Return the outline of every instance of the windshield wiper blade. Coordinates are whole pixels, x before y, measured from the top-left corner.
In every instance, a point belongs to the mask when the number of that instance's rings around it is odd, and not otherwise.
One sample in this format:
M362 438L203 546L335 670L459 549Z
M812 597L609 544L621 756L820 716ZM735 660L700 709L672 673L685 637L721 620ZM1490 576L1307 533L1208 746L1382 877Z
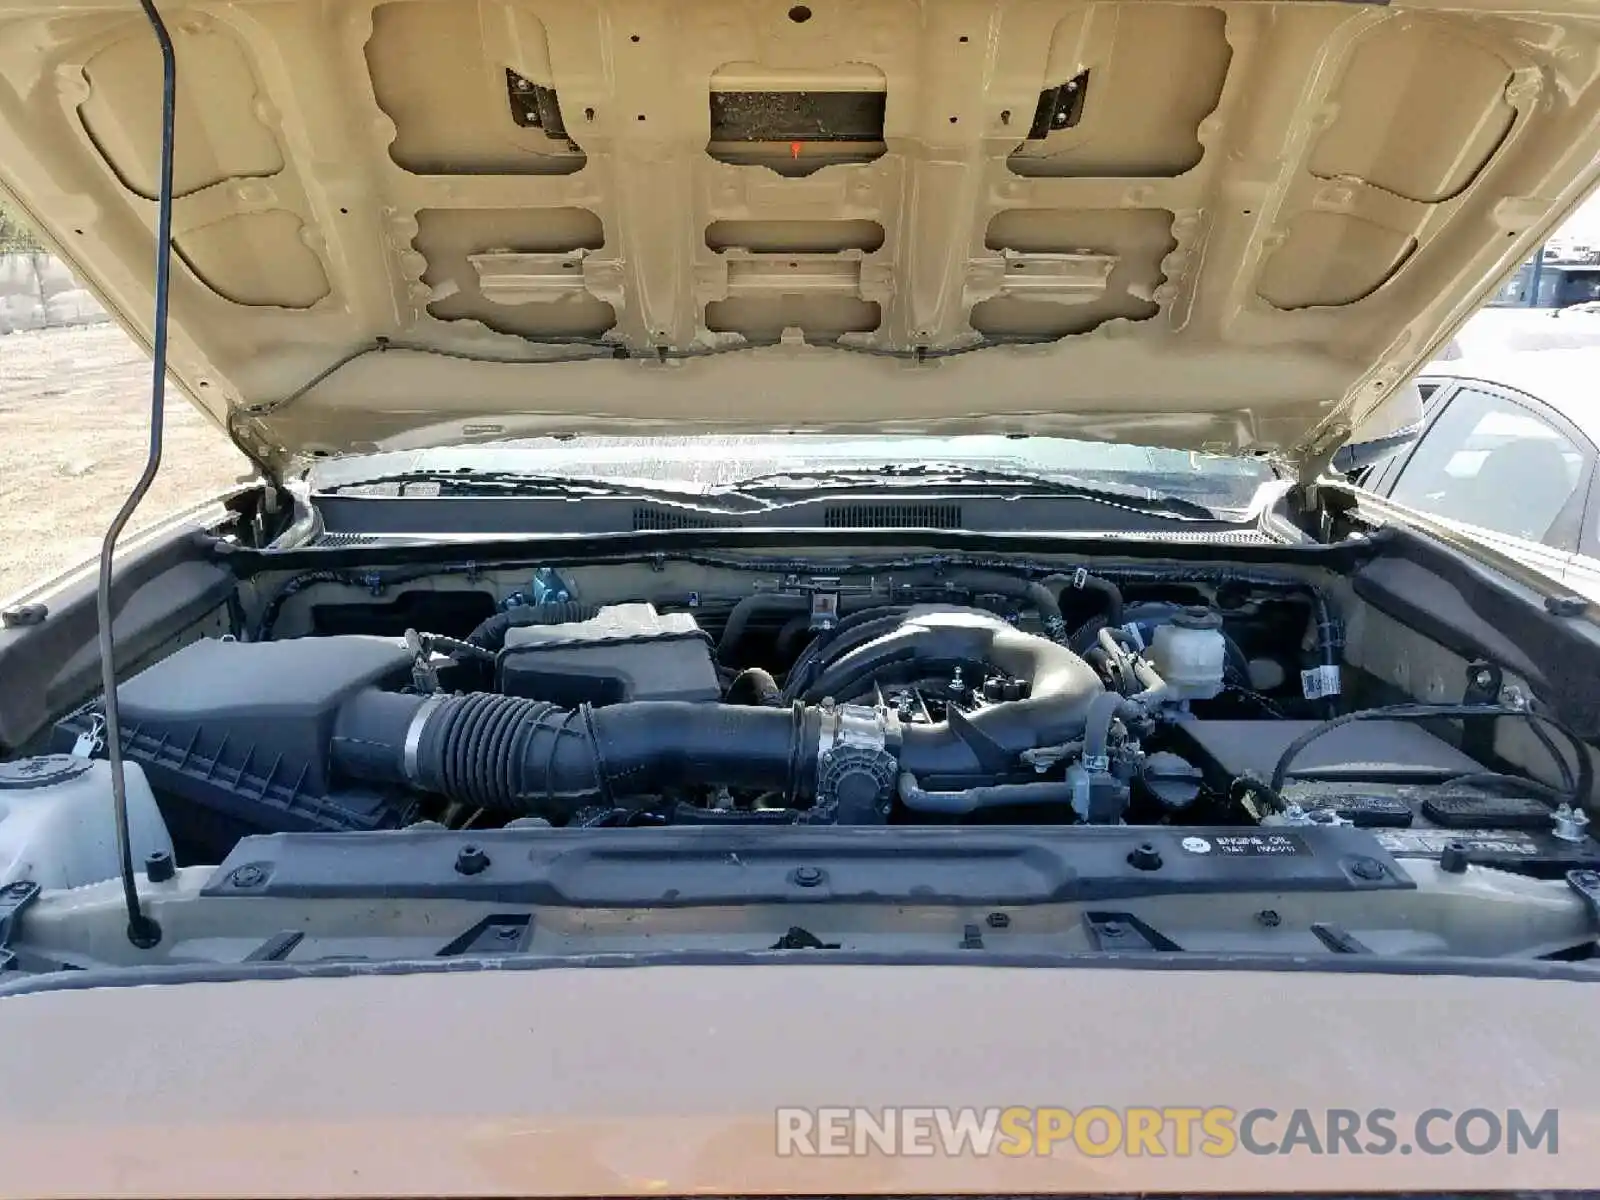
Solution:
M734 491L754 495L775 492L800 493L877 486L925 486L942 484L965 487L993 487L1083 500L1186 520L1216 520L1216 514L1205 506L1148 488L1118 489L1069 477L953 463L892 463L878 466L823 469L798 468L748 477L730 486Z
M730 496L735 503L711 502L701 493L587 476L572 476L492 470L450 469L424 469L379 475L331 485L321 491L324 495L397 497L490 496L573 499L610 498L621 497L655 501L708 511L735 511L764 506L755 504L752 497Z

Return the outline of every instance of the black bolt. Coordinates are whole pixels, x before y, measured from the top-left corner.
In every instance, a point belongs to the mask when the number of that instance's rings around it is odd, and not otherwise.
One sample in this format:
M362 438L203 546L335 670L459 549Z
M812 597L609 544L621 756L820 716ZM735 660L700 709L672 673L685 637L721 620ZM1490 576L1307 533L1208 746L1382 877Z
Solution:
M175 864L171 854L163 850L154 850L147 855L144 863L146 875L149 882L155 883L166 882L175 876Z
M1162 865L1163 860L1157 848L1151 843L1146 842L1137 846L1126 855L1128 863L1137 869L1149 871L1159 869Z
M1120 938L1126 935L1127 931L1126 927L1120 923L1114 922L1108 922L1100 927L1101 936L1108 938Z
M993 929L1005 929L1009 927L1010 923L1010 919L1009 914L1002 912L990 912L986 918L986 924Z
M797 885L803 887L814 887L820 885L825 877L823 871L819 868L808 866L802 866L794 870L791 876L792 881Z
M502 940L514 940L520 935L520 928L516 926L505 925L497 928L495 936Z
M1258 923L1264 927L1273 928L1281 925L1281 916L1277 911L1268 909L1257 912L1255 916Z
M1447 873L1464 873L1469 865L1469 857L1466 845L1459 841L1452 841L1447 844L1441 854L1439 862L1440 869Z
M235 870L230 877L230 885L237 888L251 888L259 885L266 879L266 873L262 868L252 865L245 865Z
M1350 862L1349 867L1350 871L1356 878L1369 881L1374 881L1384 879L1387 873L1382 863L1369 857L1355 857Z
M27 881L18 881L9 885L0 892L2 894L17 897L22 896L31 892L33 885Z
M454 866L458 873L469 876L481 873L489 867L491 861L481 847L470 844L462 847L457 856Z

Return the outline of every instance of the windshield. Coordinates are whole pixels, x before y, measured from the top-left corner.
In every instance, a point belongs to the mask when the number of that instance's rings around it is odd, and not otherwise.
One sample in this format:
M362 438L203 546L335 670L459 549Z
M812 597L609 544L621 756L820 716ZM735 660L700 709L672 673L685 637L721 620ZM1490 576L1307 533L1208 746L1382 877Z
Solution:
M785 475L802 484L817 474L836 471L901 473L907 486L918 482L913 471L934 465L1041 476L1145 494L1177 496L1219 511L1247 507L1260 485L1275 478L1266 461L1155 447L1062 438L989 436L915 437L794 435L753 437L707 436L676 438L537 438L461 447L388 452L319 462L309 474L313 489L323 490L415 472L512 472L645 483L702 494L737 487L746 480L770 484Z

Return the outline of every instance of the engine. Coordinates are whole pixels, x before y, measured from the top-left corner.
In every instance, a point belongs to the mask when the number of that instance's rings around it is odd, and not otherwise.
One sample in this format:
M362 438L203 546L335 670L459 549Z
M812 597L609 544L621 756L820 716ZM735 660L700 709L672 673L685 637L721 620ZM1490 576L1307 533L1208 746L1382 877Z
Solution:
M186 856L212 861L250 833L512 825L588 826L975 823L1258 825L1340 822L1403 831L1519 830L1546 859L1561 836L1541 788L1477 787L1483 765L1407 719L1327 720L1330 700L1316 691L1334 659L1332 647L1310 637L1312 663L1297 671L1291 653L1260 653L1276 604L1322 634L1330 624L1310 598L1218 592L1128 602L1116 586L1081 573L1041 580L970 571L959 591L911 587L841 606L836 595L753 591L717 614L692 604L516 602L455 636L418 632L195 641L124 682L119 693L126 755L142 767ZM63 743L85 735L88 711L58 727Z

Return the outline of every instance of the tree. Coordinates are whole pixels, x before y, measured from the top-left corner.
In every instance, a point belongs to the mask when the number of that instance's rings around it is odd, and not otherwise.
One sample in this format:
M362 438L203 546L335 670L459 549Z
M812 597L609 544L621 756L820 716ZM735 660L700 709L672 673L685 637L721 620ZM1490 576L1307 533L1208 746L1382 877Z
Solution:
M28 226L4 207L0 205L0 253L38 253L42 248Z

